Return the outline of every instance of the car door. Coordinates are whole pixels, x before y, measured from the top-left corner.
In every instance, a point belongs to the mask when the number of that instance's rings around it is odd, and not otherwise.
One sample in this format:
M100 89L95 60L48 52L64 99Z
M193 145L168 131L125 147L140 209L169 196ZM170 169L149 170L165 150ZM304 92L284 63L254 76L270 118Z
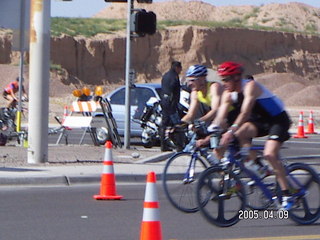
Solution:
M147 101L152 97L155 97L156 95L153 90L147 87L139 86L140 87L135 87L131 89L131 119L132 119L137 116L141 116L143 110ZM134 136L141 136L142 130L142 129L139 122L131 120L131 135Z
M123 135L124 134L124 130L125 112L125 87L122 87L112 93L109 100L111 105L112 111L113 116L116 122L118 127L118 131L120 135Z

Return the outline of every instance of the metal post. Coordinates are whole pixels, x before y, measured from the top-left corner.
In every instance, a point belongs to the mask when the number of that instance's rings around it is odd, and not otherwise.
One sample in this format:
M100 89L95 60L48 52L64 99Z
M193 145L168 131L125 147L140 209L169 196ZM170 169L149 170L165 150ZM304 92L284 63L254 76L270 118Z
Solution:
M125 124L124 143L124 147L127 149L131 148L130 147L130 122L131 118L130 99L130 90L131 86L130 79L131 56L131 15L133 7L133 0L128 0L127 22L127 28L126 49L126 73L125 84L126 82L125 91Z
M30 81L29 94L30 98L29 105L29 115L28 124L29 128L28 141L29 145L28 150L28 163L42 163L48 161L48 120L49 98L49 80L50 76L49 72L50 68L49 62L50 58L50 0L31 0L30 32L30 71L29 75Z
M21 101L22 97L23 75L24 63L24 54L25 30L25 0L20 0L20 37L19 41L20 59L19 81L19 93L18 91L19 98L17 116L17 124L16 131L19 132L21 131L21 119L22 105Z

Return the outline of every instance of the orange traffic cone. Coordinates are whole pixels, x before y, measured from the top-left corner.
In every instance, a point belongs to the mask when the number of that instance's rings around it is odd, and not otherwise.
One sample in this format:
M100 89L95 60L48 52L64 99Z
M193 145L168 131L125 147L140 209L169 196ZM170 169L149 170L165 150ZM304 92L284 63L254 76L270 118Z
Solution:
M112 145L111 141L107 141L105 145L106 148L105 151L103 166L103 172L101 178L100 195L96 195L92 196L97 200L118 200L123 198L124 197L116 194L115 178L113 166L112 153Z
M310 111L309 119L308 124L308 132L307 130L306 134L316 134L318 133L314 131L314 122L313 115L313 111Z
M65 120L68 115L68 106L65 106L64 109L62 122L63 124Z
M304 135L304 123L303 116L303 112L300 112L299 118L298 129L297 135L293 136L295 138L308 138L308 137Z
M149 172L147 176L147 180L145 196L144 205L143 218L141 226L140 240L161 240L162 238L161 224L160 219L159 208L158 197L156 189L156 176L154 172Z
M65 106L64 109L62 121L62 125L63 124L65 120L69 113L68 112L68 106ZM68 130L72 130L72 128L68 127L64 127Z

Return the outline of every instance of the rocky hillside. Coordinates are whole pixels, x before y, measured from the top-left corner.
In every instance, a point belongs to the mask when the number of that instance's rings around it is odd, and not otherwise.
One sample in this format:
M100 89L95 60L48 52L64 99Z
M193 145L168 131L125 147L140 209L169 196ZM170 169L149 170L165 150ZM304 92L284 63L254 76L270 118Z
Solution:
M257 79L265 84L284 99L286 103L292 106L300 105L320 106L320 37L306 34L236 28L213 28L194 26L177 26L158 31L155 35L142 38L134 38L132 46L132 68L136 69L136 82L157 82L169 67L172 60L178 60L182 62L185 71L188 66L195 64L204 64L211 68L216 68L219 63L228 60L241 62L246 67L246 73L254 74ZM57 96L65 91L68 95L75 86L104 84L106 91L124 83L125 73L125 51L126 39L123 33L104 35L100 34L92 38L63 36L59 37L53 37L51 41L51 62L59 73L59 77L53 76L50 85L50 96ZM318 29L319 16L319 9L298 3L284 4L273 4L257 7L250 6L234 7L216 7L212 5L200 2L173 1L170 6L167 1L144 6L155 11L159 19L178 19L182 16L184 20L214 19L212 21L231 21L241 16L246 20L246 24L270 24L274 26L283 18L294 28L302 31L306 29L307 24L314 23L314 29ZM12 35L7 32L0 32L0 64L11 65L18 65L18 54L12 51ZM124 4L117 3L104 10L109 18L114 18L113 13L117 16L125 16ZM18 69L14 73L6 66L0 66L0 83L8 78L3 72L11 72L10 79L17 75ZM262 20L270 15L271 21Z
M149 82L160 78L163 72L167 70L171 61L175 59L182 61L185 70L191 64L201 63L213 68L223 61L231 60L240 62L244 64L248 73L257 74L267 72L294 73L307 79L318 82L320 78L320 38L315 36L280 32L262 31L243 29L231 29L221 28L211 29L203 27L196 27L186 26L184 27L173 27L158 32L154 35L136 39L133 42L132 50L133 66L137 74L137 81L142 82ZM60 65L71 75L70 81L75 83L80 80L88 84L109 84L124 82L125 56L125 37L117 35L104 35L89 39L79 37L75 38L66 36L52 39L51 57L52 63ZM6 35L0 38L0 64L13 63L11 47L11 35Z
M163 72L167 70L170 63L173 59L181 60L185 68L192 64L201 63L214 68L223 61L230 60L241 62L245 65L248 73L257 74L265 72L285 72L294 73L311 80L320 80L320 37L278 32L274 32L239 29L213 29L187 26L189 27L175 27L159 32L153 36L135 39L132 48L133 67L136 71L138 82L149 81L160 78ZM118 36L109 36L104 39L92 39L66 37L52 39L52 61L66 69L68 73L90 84L99 83L114 83L122 80L125 67L125 38Z
M301 3L294 2L287 4L277 4L277 3L258 6L225 6L217 7L213 5L199 1L189 1L178 0L174 1L170 1L158 2L150 4L136 4L135 8L143 8L149 11L154 11L157 15L157 20L178 20L228 22L242 26L255 26L270 27L279 29L283 29L295 31L317 33L320 28L320 9ZM98 18L123 19L127 16L126 3L113 3L95 15Z

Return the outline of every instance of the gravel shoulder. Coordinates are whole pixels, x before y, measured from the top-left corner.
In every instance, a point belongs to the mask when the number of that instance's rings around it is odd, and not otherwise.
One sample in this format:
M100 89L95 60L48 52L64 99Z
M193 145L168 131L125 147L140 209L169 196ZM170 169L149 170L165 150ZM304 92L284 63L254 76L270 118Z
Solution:
M61 165L86 165L99 164L103 162L105 150L104 146L76 145L49 145L48 150L48 162L39 164L32 164L41 166L50 165L58 166ZM131 147L131 149L112 149L113 161L117 163L140 163L143 159L154 158L162 154L159 148L155 148L147 149L140 147ZM31 166L28 162L28 149L20 146L16 146L10 143L5 146L0 147L0 167L12 167Z

